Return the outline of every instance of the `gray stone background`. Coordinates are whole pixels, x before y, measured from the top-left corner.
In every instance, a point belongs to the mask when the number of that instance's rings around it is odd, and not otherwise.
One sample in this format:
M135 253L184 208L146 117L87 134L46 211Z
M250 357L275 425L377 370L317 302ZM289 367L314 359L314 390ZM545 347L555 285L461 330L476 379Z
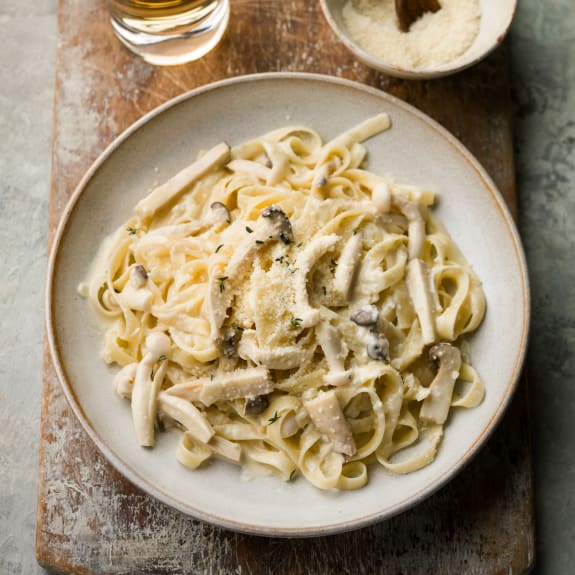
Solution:
M537 562L534 574L575 574L575 103L575 3L571 0L521 0L509 38L512 62L515 146L521 234L526 249L531 281L533 319L527 365L531 409L537 524ZM53 102L53 88L56 41L56 0L0 0L0 425L0 575L28 575L44 573L34 559L35 516L43 338L43 293L45 280Z

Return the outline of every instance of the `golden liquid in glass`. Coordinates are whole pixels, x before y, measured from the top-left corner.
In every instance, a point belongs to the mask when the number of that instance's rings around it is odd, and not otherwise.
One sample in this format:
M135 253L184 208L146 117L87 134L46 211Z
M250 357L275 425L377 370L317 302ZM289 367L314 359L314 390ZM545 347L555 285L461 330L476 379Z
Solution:
M154 64L167 65L184 63L201 57L214 47L220 40L228 23L229 9L229 0L107 0L113 27L120 40L130 49Z
M108 0L109 8L113 18L121 21L125 25L133 30L151 33L160 33L168 30L172 33L182 33L186 31L182 29L188 26L196 27L200 23L208 19L222 4L222 0Z

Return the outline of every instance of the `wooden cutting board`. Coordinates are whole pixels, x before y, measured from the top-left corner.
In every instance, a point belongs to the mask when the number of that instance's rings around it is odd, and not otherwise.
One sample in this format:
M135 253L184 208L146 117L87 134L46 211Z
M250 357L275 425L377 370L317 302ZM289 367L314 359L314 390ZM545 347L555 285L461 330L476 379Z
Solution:
M60 574L144 574L169 575L203 573L272 575L349 574L438 575L527 573L533 562L534 542L531 463L525 380L521 384L508 412L484 449L452 482L416 508L377 525L346 534L306 540L269 539L228 532L194 520L154 500L130 484L109 465L82 430L62 395L51 359L45 351L37 526L37 558L42 565ZM59 38L57 60L50 229L52 235L67 201L84 172L113 139L148 110L185 91L229 76L268 71L301 71L332 74L368 84L397 95L435 118L468 146L492 176L514 213L516 209L507 53L503 46L478 67L446 79L424 82L393 80L356 62L330 31L316 0L233 0L230 28L221 44L205 58L189 65L171 68L155 68L127 52L113 36L102 0L59 0Z

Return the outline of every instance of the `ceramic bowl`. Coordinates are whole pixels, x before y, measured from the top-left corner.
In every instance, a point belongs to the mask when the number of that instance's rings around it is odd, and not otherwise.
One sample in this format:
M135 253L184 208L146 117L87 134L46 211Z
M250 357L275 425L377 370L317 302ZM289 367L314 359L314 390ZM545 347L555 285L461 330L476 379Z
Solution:
M329 24L340 40L360 61L373 68L392 76L408 79L428 79L441 77L458 72L479 62L495 49L504 39L513 19L516 8L517 0L479 0L481 15L479 31L472 45L461 55L455 59L443 64L435 66L413 68L403 67L393 64L365 50L352 38L345 24L342 14L343 8L350 0L320 0L323 12Z
M331 77L300 74L266 74L229 79L182 95L143 117L112 144L83 178L65 211L53 243L49 264L46 304L48 339L56 370L69 404L83 427L109 461L134 484L164 502L195 517L223 527L260 535L300 537L333 533L357 528L390 517L420 502L452 478L480 448L501 417L515 389L526 348L529 314L527 274L520 240L511 217L492 181L474 158L453 136L424 114L379 90ZM486 384L485 400L476 408L456 411L450 419L437 457L429 466L408 475L394 475L377 465L370 469L370 484L356 491L319 491L301 478L286 483L274 476L243 480L241 469L221 460L192 472L178 463L175 454L180 432L160 433L154 450L139 448L133 431L129 402L115 394L113 380L117 367L106 366L99 353L103 346L103 330L88 302L79 295L77 286L85 280L101 242L131 215L133 206L153 187L189 164L199 152L225 140L232 146L286 125L305 125L317 130L325 141L385 110L391 117L393 128L365 142L369 157L368 169L402 182L435 190L440 200L434 212L482 279L487 301L487 313L481 326L469 341L473 363Z

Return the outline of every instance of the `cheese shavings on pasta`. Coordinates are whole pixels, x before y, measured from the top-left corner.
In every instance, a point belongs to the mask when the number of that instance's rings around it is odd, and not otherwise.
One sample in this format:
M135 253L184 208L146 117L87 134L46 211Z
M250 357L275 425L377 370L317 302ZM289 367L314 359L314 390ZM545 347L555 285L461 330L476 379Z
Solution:
M390 128L390 117L381 113L325 144L317 133L306 127L285 127L233 148L221 143L143 199L134 208L133 216L104 243L83 291L99 315L107 319L103 356L106 362L122 366L114 381L117 393L131 401L135 437L141 446L153 447L158 429L171 425L183 430L176 457L191 469L216 456L251 469L271 471L287 481L300 474L319 489L357 489L368 483L368 464L377 462L392 473L410 473L434 460L448 416L454 407L473 407L481 403L485 390L468 357L462 336L477 329L484 315L485 301L480 282L442 226L429 213L435 197L431 191L402 185L365 170L366 151L361 142Z

